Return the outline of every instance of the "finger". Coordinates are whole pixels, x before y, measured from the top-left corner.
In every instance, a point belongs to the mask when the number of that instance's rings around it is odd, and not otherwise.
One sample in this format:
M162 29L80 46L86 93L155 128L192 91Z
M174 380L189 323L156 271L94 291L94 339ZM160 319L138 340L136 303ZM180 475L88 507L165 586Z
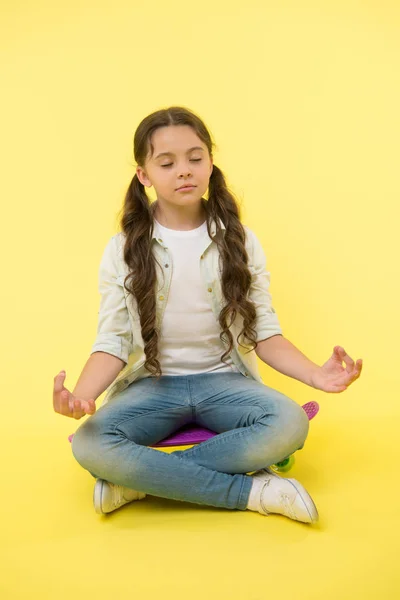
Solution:
M361 359L360 359L358 360L357 360L354 372L354 379L358 379L360 376L362 369L363 364Z
M359 377L362 370L362 359L358 359L355 364L353 370L350 374L353 380L357 379Z
M348 387L351 383L357 379L359 375L356 371L354 371L350 373L345 370L346 371L343 371L341 375L337 375L334 379L334 383L332 383L332 385L341 387L344 386Z
M92 414L95 412L96 408L94 400L91 399L91 400L86 401L83 405L84 409L86 414Z
M353 371L354 367L354 361L346 352L343 347L338 347L338 352L340 357L342 361L346 363L346 370L349 374Z
M61 371L61 372L57 374L54 378L54 392L60 392L63 390L65 378L66 376L65 371Z
M347 371L344 373L344 377L341 379L336 381L337 386L338 385L344 385L348 386L353 382L359 377L359 373L357 370L353 370L353 372L349 373Z
M68 415L70 415L69 394L70 393L66 390L65 390L61 392L60 396L60 400L59 407L61 414Z
M73 418L78 419L80 419L84 413L82 411L81 403L79 399L74 399L72 405L72 410L73 410L72 414Z
M344 391L348 388L349 382L344 381L342 380L343 381L338 381L334 383L331 384L331 390L329 391L335 392L335 393Z
M86 414L85 412L84 405L82 401L78 400L79 406L78 404L78 409L76 412L76 418L79 419ZM75 405L75 411L76 409L76 403Z

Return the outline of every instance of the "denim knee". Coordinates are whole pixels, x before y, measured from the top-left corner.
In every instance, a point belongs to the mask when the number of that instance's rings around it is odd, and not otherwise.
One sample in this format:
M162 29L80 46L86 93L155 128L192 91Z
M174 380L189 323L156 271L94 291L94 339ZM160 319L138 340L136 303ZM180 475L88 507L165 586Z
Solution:
M301 445L300 444L299 449L303 448L309 432L310 424L309 419L307 414L301 406L297 404L299 411L299 420L298 422Z
M294 401L291 401L286 416L287 420L285 433L290 441L293 445L293 451L295 451L303 448L308 434L310 425L308 416L302 407Z
M88 463L90 462L89 458L93 453L93 445L90 440L93 436L88 435L86 426L86 422L80 426L75 433L72 439L71 446L72 452L74 457L81 466L89 471L89 467Z

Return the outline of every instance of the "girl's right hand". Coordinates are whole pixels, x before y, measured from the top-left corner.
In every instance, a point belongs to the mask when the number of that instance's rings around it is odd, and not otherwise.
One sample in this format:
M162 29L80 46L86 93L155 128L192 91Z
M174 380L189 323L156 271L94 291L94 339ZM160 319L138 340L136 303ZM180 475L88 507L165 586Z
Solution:
M66 374L64 370L54 377L53 402L54 411L61 414L75 419L79 419L86 414L91 415L95 413L96 409L95 401L93 399L87 400L81 399L75 396L70 392L67 389L64 385Z

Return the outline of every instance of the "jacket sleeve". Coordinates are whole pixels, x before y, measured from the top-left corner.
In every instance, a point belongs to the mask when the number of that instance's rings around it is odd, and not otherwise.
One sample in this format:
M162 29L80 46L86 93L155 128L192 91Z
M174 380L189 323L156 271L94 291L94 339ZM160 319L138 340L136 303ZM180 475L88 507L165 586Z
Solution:
M132 332L123 284L125 276L118 273L118 264L117 260L118 246L117 236L115 234L107 244L102 254L98 275L98 288L100 295L100 305L98 316L97 336L91 350L91 354L97 351L105 352L115 356L127 363L128 357L132 350Z
M249 261L248 266L252 276L252 281L249 292L249 297L254 303L256 308L257 316L255 327L257 334L257 342L279 334L283 335L279 320L275 310L272 305L272 298L269 291L270 283L270 273L267 269L267 262L265 253L259 240L253 231L246 227L246 231L249 237Z

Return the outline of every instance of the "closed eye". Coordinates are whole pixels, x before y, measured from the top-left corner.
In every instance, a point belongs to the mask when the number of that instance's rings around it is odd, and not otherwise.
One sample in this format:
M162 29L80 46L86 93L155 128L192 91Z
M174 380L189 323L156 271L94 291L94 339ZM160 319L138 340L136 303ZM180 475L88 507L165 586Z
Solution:
M191 159L192 162L197 162L203 160L200 158L198 159ZM172 165L174 163L168 163L170 164L160 165L163 167L168 167Z

